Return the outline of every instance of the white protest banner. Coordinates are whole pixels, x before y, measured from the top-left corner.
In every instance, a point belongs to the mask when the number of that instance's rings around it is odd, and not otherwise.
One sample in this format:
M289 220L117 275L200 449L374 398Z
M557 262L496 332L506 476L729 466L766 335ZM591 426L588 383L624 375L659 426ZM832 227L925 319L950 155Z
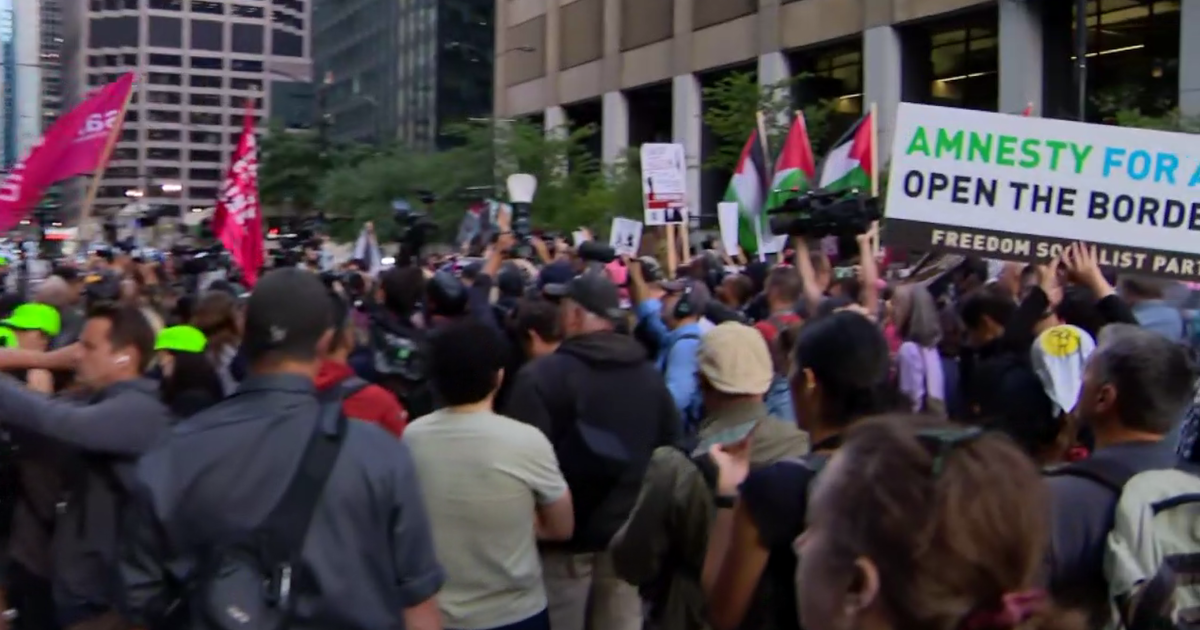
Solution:
M733 256L739 251L738 229L739 211L739 204L735 202L718 202L717 207L718 222L724 251Z
M901 103L896 120L886 211L886 233L891 243L920 250L940 250L1006 260L1047 260L1059 254L1065 245L1078 240L1096 245L1100 264L1108 269L1186 279L1200 278L1200 153L1195 150L1196 136L1191 135Z
M686 192L687 180L687 167L683 144L649 143L640 146L640 160L642 179L644 210L644 224L652 226L671 224L681 224L687 221L688 208Z
M618 217L613 219L610 235L610 245L618 255L638 256L643 227L641 222L625 218Z

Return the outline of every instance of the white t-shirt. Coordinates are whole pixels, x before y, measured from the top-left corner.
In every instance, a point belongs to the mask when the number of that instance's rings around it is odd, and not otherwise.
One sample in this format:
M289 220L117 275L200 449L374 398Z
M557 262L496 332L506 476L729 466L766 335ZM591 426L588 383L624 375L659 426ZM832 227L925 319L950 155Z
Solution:
M491 412L463 413L441 410L415 420L407 427L403 438L413 454L434 537L437 557L448 577L437 598L447 627L462 630L485 630L521 621L542 611L547 605L534 529L535 507L555 502L568 491L551 444L540 429Z

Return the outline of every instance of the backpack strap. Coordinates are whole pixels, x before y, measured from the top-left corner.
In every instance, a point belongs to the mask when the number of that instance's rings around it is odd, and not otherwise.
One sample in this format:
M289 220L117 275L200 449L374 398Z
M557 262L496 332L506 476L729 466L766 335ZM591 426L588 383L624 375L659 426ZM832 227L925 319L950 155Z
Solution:
M371 385L370 382L356 375L352 375L339 383L339 389L343 400L352 397Z
M271 543L266 550L275 556L267 558L272 566L289 563L300 553L321 496L341 450L347 425L346 417L342 410L342 396L327 396L322 399L316 424L300 460L299 465L281 498L257 530Z
M1136 471L1116 461L1089 457L1089 458L1045 471L1045 476L1070 476L1088 479L1105 487L1119 495L1128 481L1135 475Z

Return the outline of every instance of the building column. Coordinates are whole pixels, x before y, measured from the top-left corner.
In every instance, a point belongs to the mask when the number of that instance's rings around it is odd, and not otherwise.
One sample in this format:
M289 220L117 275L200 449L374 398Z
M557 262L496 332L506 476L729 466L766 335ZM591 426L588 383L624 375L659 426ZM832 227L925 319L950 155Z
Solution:
M1035 4L1016 0L999 0L999 89L998 110L1003 113L1015 114L1023 111L1032 103L1034 114L1041 115L1044 109L1043 90L1043 60L1044 56L1041 8Z
M629 111L627 97L623 92L618 90L604 93L602 101L602 159L604 164L608 165L616 163L624 158L629 145Z
M693 226L698 225L699 216L702 209L701 197L702 133L702 93L700 79L695 75L690 73L673 77L672 85L673 109L673 142L683 145L687 164L687 195L689 202L689 215Z
M878 153L885 164L889 158L895 117L902 95L903 48L900 35L892 26L879 26L865 31L863 35L864 81L864 109L874 104L877 110Z
M546 135L566 133L567 120L564 108L560 106L552 106L545 109L543 114L544 130Z
M787 58L782 52L776 51L762 54L758 57L757 72L758 82L761 87L777 86L791 78L790 64ZM774 98L790 100L790 85L786 85L775 90ZM780 124L787 125L792 115L789 108L785 108L783 111L779 112Z
M1200 0L1182 0L1181 17L1179 63L1179 109L1184 116L1200 116Z

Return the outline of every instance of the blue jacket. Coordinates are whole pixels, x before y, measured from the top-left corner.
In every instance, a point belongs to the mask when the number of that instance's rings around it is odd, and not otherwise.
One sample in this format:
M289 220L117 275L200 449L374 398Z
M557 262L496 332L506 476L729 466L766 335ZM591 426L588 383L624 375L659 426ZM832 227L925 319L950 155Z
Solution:
M659 351L655 360L659 371L663 374L672 397L684 420L685 425L696 425L702 416L700 391L696 377L698 366L697 356L702 332L699 323L689 323L669 331L661 317L661 300L651 299L637 304L636 311L639 323L643 324L648 335L658 342Z

